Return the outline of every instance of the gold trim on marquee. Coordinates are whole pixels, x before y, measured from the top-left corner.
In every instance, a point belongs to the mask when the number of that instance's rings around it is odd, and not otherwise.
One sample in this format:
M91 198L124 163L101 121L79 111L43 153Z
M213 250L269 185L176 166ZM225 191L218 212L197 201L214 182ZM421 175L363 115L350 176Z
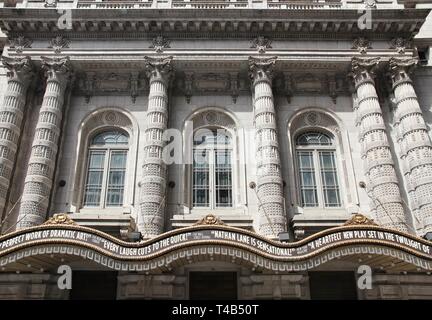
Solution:
M377 225L379 224L375 223L373 219L371 219L366 216L362 214L358 213L359 214L355 214L348 220L343 224L344 226L353 225Z
M65 225L77 225L77 223L70 218L67 214L63 213L57 213L59 214L55 214L45 222L44 221L43 225L56 225L60 224Z

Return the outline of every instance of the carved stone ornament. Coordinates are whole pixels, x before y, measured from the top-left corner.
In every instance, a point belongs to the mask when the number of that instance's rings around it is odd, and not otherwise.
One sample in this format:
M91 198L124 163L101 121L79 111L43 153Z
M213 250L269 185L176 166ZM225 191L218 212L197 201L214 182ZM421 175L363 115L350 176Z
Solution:
M44 6L47 7L56 7L57 3L57 0L45 0L45 2Z
M207 215L196 223L194 224L197 225L225 225L225 223L213 214L209 214Z
M136 102L136 99L138 95L138 90L139 76L138 72L132 72L130 78L130 93L133 104L134 103Z
M407 73L410 73L415 68L418 63L418 59L414 58L391 58L389 61L389 66L391 71L395 73L396 72L398 72L398 70L403 70Z
M169 81L172 74L172 56L166 57L157 58L153 57L145 56L145 69L147 77L150 79L153 77L161 78L161 80L165 81Z
M55 214L45 222L42 224L47 225L55 225L59 224L68 225L77 225L67 214L63 213L58 213L60 214Z
M71 71L72 69L72 65L71 65L69 57L64 57L54 58L42 56L41 58L42 64L42 68L46 70L47 71L53 71L63 73L67 73Z
M376 0L364 0L364 1L366 8L376 8L377 2L376 4Z
M344 223L344 226L353 225L377 225L374 221L374 220L369 218L362 214L354 214L349 220Z
M363 37L358 37L353 40L353 44L352 49L356 49L362 54L366 54L367 50L371 48L372 48L369 40Z
M32 40L29 39L24 37L23 35L19 35L18 37L9 40L9 47L12 49L16 49L14 50L18 53L22 53L25 48L31 48Z
M160 35L152 39L152 43L150 46L150 48L154 48L157 53L161 53L163 52L165 48L170 48L170 43L171 41L167 39Z
M408 50L411 46L411 42L406 39L399 37L396 38L392 39L390 43L390 47L391 49L395 49L399 54L404 54L407 48Z
M253 82L263 80L269 81L271 82L273 75L274 66L278 57L262 58L249 57L249 77Z
M258 37L252 40L251 43L251 47L249 48L255 48L261 54L266 52L266 50L272 48L271 44L271 40L268 39L262 36L258 36Z
M31 75L33 71L33 65L31 61L30 57L18 58L12 58L4 56L1 59L3 64L8 71L7 74L8 77L12 77L17 76L21 74L26 74Z
M55 53L57 54L61 53L62 49L67 48L69 48L70 40L67 39L61 35L57 35L50 41L50 45L49 48L53 48Z

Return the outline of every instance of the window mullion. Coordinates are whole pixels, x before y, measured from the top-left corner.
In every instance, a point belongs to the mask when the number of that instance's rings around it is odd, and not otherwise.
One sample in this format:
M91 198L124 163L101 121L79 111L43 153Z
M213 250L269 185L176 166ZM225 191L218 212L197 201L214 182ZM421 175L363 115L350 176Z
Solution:
M318 201L319 207L323 208L325 207L324 194L322 179L322 171L320 160L319 153L318 149L313 151L314 156L315 168L315 174L317 189Z
M210 208L215 210L216 206L216 200L215 179L215 158L216 154L214 149L210 149L212 150L209 150L209 167L210 177L209 186Z
M104 208L106 207L107 187L108 179L108 174L110 169L109 167L111 155L111 151L108 147L105 151L105 161L103 171L103 176L101 200L101 207Z

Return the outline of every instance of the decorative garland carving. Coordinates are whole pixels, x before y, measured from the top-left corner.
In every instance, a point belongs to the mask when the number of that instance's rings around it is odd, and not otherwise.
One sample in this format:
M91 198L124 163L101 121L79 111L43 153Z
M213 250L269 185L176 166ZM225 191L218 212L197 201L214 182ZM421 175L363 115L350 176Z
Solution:
M208 214L196 223L193 225L225 225L225 223L219 218L212 214Z
M374 221L374 220L369 218L362 214L354 214L349 220L344 223L345 226L350 225L377 225Z
M77 225L76 222L71 219L67 214L63 213L57 213L59 214L55 214L51 217L45 222L44 221L43 225L55 225L59 224L66 225Z

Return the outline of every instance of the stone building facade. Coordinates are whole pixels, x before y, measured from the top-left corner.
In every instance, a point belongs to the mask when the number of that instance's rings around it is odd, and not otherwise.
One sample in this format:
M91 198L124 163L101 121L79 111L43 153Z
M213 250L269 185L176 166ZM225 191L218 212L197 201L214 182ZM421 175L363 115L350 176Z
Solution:
M432 61L429 55L432 31L428 26L428 1L367 0L316 1L262 0L168 0L137 1L61 0L6 1L0 5L0 27L5 36L0 75L0 231L0 298L47 299L83 298L83 284L103 278L110 288L91 291L95 298L108 292L117 299L193 299L199 291L207 298L270 299L343 298L330 291L329 284L346 276L345 298L370 299L432 299L432 254L429 241L432 237L432 169L431 110ZM57 266L65 264L72 266L75 281L72 291L58 289ZM373 269L373 288L361 291L356 285L359 265ZM202 284L223 283L222 287L211 293Z

